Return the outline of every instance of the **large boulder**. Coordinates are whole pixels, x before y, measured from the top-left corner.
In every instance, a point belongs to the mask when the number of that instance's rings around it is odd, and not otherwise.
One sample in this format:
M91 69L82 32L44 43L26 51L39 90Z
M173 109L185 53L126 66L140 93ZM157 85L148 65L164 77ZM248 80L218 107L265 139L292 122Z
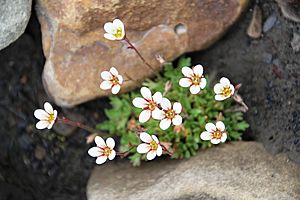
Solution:
M129 163L112 161L101 166L95 168L90 178L87 189L87 194L88 200L124 199L129 200L133 200L137 199L142 200L186 200L240 200L244 199L251 200L259 199L270 200L280 200L285 199L292 200L296 200L300 199L300 166L288 161L285 155L281 154L274 156L267 153L260 143L250 142L237 142L226 144L210 149L201 151L194 157L188 160L177 161L171 160L157 160L146 163L142 163L142 167L136 168L132 167Z
M68 0L37 0L37 13L42 29L44 54L47 60L44 67L43 78L45 89L58 105L65 106L72 106L110 93L99 90L100 78L100 72L114 66L124 75L125 71L130 77L139 80L149 77L153 72L147 68L133 50L127 49L126 44L116 41L109 41L103 38L104 31L103 26L105 22L118 18L122 19L125 25L127 36L141 52L148 62L158 71L161 64L154 58L158 54L162 55L166 60L172 60L183 53L207 48L223 35L226 31L238 18L246 7L249 0L229 0L225 1L213 0L158 0L138 1L130 0L122 1L118 0L114 1ZM123 87L122 92L132 89L137 86L137 81L127 81Z
M6 47L17 39L18 39L20 35L24 33L26 27L29 20L31 14L31 10L32 0L1 0L0 3L0 50Z

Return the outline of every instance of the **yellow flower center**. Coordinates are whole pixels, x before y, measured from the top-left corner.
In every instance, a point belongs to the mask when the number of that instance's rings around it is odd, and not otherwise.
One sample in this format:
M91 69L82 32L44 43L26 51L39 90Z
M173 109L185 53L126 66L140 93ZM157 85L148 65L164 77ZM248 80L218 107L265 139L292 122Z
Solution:
M171 109L171 110L166 111L165 116L167 117L165 118L172 119L175 117L175 111Z
M200 77L196 75L193 75L191 79L192 84L195 85L199 85L200 83Z
M229 86L225 86L224 88L223 86L222 95L226 97L227 97L231 95L232 91L230 87Z
M158 146L158 145L154 140L150 142L150 146L151 150L157 150Z
M114 85L118 85L119 84L119 80L117 76L113 76L111 80L112 84Z
M47 121L50 123L52 123L55 119L55 118L54 114L49 114Z
M217 130L213 132L212 137L213 135L213 138L217 139L221 139L222 135L222 132L221 131L217 129Z
M123 31L121 27L119 28L117 28L115 34L113 35L117 38L121 39L122 37L122 35Z
M148 105L148 109L152 111L157 107L157 104L155 102L151 101L150 101Z
M103 155L108 156L110 155L112 150L108 147L105 147L103 150Z

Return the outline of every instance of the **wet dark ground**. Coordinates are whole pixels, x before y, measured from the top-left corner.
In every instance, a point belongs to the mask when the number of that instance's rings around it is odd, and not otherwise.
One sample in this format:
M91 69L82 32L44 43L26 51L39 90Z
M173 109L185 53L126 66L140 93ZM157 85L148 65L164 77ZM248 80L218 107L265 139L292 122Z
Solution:
M86 144L85 137L89 134L82 130L77 130L68 137L58 135L53 131L37 131L34 126L36 121L33 116L33 111L37 108L41 107L43 102L48 99L42 87L41 77L44 60L41 45L41 37L38 23L35 16L33 16L25 33L14 43L0 52L0 137L1 141L0 150L0 199L9 200L43 199L62 200L84 200L87 180L92 169L95 165L94 160L87 155L87 151L90 146ZM275 22L268 31L264 33L262 38L257 40L251 39L246 35L246 30L252 16L251 7L234 27L215 45L206 51L191 53L194 63L203 63L207 68L208 73L212 74L217 71L217 76L225 75L232 79L234 83L243 82L241 92L250 109L246 116L252 127L244 134L244 139L254 139L262 142L271 153L285 152L293 162L300 163L300 98L299 94L300 90L300 55L293 50L290 44L294 33L300 33L300 25L283 18L277 5L272 1L263 1L260 5L263 10L263 23L271 16L276 18ZM72 109L59 109L59 112L71 117L78 118L83 122L94 125L103 119L103 108L108 106L107 99L100 99ZM64 128L63 131L73 131Z

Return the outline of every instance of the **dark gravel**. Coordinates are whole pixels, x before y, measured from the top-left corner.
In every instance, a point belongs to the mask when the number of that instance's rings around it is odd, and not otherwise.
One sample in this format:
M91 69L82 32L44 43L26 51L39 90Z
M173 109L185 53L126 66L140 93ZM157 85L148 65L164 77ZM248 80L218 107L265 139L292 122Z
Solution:
M92 169L95 165L94 160L87 155L87 151L90 145L85 144L85 138L89 133L78 129L68 137L61 136L51 131L39 131L34 128L35 120L33 116L33 110L42 106L43 102L48 99L42 87L41 76L44 62L44 58L42 53L40 29L35 16L33 16L25 33L14 43L0 52L0 137L1 141L0 150L0 200L25 200L29 199L40 200L50 199L55 200L84 200L87 180ZM263 12L263 24L271 16L276 16L276 21L264 34L261 39L255 40L249 38L245 33L252 14L250 9L222 40L206 51L189 54L195 63L203 63L207 68L208 73L212 76L217 71L217 77L224 75L230 78L235 83L244 83L241 92L250 109L246 116L252 126L244 136L245 139L254 139L262 142L269 151L273 153L285 152L293 162L300 163L300 71L300 55L292 50L291 43L294 32L299 33L300 25L285 19L274 1L268 0L259 4ZM107 99L100 99L77 107L73 109L65 109L57 108L60 113L72 113L69 115L80 115L84 123L94 125L103 119L103 108L107 106Z

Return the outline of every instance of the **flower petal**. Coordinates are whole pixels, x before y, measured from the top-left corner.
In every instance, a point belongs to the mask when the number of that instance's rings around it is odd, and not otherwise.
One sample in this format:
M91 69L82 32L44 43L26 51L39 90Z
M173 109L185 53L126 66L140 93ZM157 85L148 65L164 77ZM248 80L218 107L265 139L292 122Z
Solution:
M220 101L224 100L230 97L230 96L227 97L223 95L215 95L215 100Z
M220 80L220 83L225 86L229 86L230 84L230 82L228 78L224 77L223 76Z
M142 87L140 91L142 96L147 100L152 100L152 95L150 89L146 87Z
M44 108L47 113L52 114L53 114L53 108L51 104L47 102L44 103Z
M42 109L38 109L34 111L34 115L37 119L42 120L47 120L49 116L49 114L44 110Z
M156 150L153 150L148 152L146 158L147 156L147 160L153 160L156 156Z
M142 132L141 134L140 132L140 137L141 141L148 143L150 143L152 141L152 137L147 133L146 132Z
M92 157L97 157L101 155L102 153L100 148L98 147L93 147L88 150L88 154Z
M200 84L200 88L203 89L204 89L207 83L206 79L205 78L201 78Z
M200 85L192 85L190 88L190 92L193 94L198 94L200 91Z
M221 138L221 142L225 142L227 138L227 133L223 133Z
M158 108L154 108L156 109L152 111L152 118L158 120L160 120L164 118L164 114L166 113Z
M121 20L117 19L116 18L113 22L113 25L117 28L121 28L122 30L122 34L120 38L118 39L123 39L125 35L125 31L123 22Z
M179 115L175 115L175 116L172 120L173 125L177 126L181 124L182 122L182 117Z
M156 92L153 96L152 98L154 99L152 100L158 104L160 104L162 100L162 96L161 92Z
M143 154L149 152L151 148L149 144L143 143L141 144L139 144L137 148L137 152L141 154Z
M192 85L192 83L190 79L188 78L181 78L179 82L179 85L182 87L188 87Z
M187 77L192 77L193 73L193 70L189 67L183 67L182 70L183 75Z
M173 105L173 109L175 112L177 114L181 113L182 109L182 106L179 102L175 102Z
M112 74L111 73L107 71L103 71L103 73L102 71L100 75L102 79L108 81L112 79Z
M110 73L115 76L118 76L119 74L116 68L115 67L111 67L110 69Z
M211 138L211 143L214 144L219 144L221 140L219 139L213 138L212 140Z
M200 138L203 140L211 140L212 138L212 133L207 131L205 131L201 133Z
M115 142L113 138L110 137L106 139L106 146L110 148L111 149L113 149L115 146Z
M158 144L159 144L159 141L156 135L153 135L151 136L154 141Z
M107 156L99 156L96 160L96 164L104 164L102 163L106 162L107 158Z
M119 84L122 84L123 82L123 77L120 75L117 76L117 77L119 81Z
M106 143L104 141L102 137L98 136L95 137L95 142L98 147L105 148L106 147Z
M140 97L136 97L132 102L135 107L139 108L143 108L147 107L147 103L148 103L145 99Z
M231 95L233 95L235 91L235 90L234 86L231 84L230 83Z
M205 129L209 132L214 132L216 130L216 126L212 123L208 123L205 125Z
M161 120L160 124L160 128L163 130L165 130L169 128L171 124L171 120L169 119L165 119Z
M100 84L100 88L103 90L107 90L111 88L112 86L112 85L111 81L104 81Z
M108 22L104 24L104 30L108 33L113 33L114 26L112 22Z
M116 151L114 150L112 150L108 157L109 160L113 160L114 159L116 155Z
M146 122L150 119L151 115L151 111L149 110L144 110L140 113L139 118L139 122L144 123Z
M48 121L48 124L47 128L50 129L52 128L55 122L55 120L53 120L49 123Z
M117 94L120 90L121 86L118 84L119 85L114 85L112 88L112 94Z
M36 128L39 129L44 129L48 127L49 123L49 122L45 120L41 120L43 121L39 121L36 125Z
M55 111L53 113L54 117L53 121L55 121L57 117L58 113L57 110L53 110Z
M218 121L217 123L216 121L216 128L221 131L224 131L225 130L225 126L223 122L222 121Z
M162 154L162 148L159 144L158 147L156 151L157 156L161 156Z
M161 107L165 110L171 109L171 102L166 98L162 98L161 105Z
M221 83L216 83L218 84L215 84L214 88L214 92L217 94L221 94L224 87Z
M193 69L194 74L199 76L200 78L203 74L203 69L202 65L198 64L199 65L196 65Z
M113 35L109 33L105 33L104 36L106 39L111 40L116 40L116 37Z

